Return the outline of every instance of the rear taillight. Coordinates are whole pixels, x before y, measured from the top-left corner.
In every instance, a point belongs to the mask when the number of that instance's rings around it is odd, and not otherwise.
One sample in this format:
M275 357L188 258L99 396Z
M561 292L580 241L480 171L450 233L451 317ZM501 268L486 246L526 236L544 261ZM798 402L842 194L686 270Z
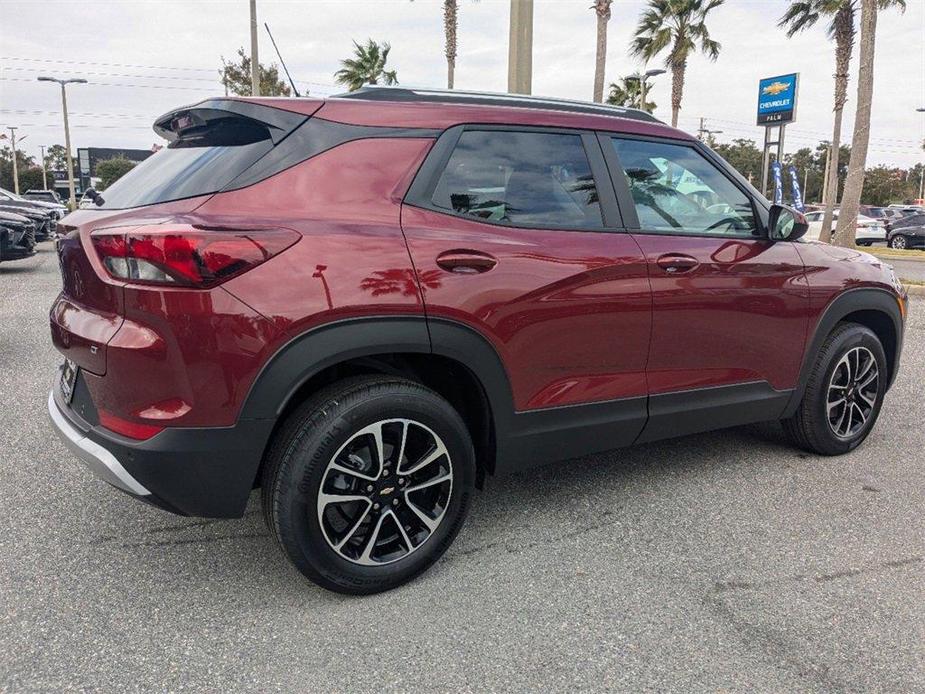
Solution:
M300 238L297 232L286 229L242 230L206 229L189 226L157 226L137 227L125 232L102 231L91 234L92 245L111 277L141 284L206 288L215 286L262 263L293 245Z
M164 430L164 426L154 425L138 424L121 418L107 411L101 409L98 411L99 421L102 426L114 432L133 439L140 440L147 440Z

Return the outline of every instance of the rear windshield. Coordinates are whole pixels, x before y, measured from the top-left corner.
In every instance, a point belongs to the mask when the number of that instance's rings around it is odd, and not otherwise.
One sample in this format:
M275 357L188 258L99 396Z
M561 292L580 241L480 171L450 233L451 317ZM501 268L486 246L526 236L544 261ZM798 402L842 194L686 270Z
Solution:
M120 209L166 202L218 192L274 147L268 127L256 121L232 117L210 121L208 127L180 138L139 164L112 185L101 192L103 209Z

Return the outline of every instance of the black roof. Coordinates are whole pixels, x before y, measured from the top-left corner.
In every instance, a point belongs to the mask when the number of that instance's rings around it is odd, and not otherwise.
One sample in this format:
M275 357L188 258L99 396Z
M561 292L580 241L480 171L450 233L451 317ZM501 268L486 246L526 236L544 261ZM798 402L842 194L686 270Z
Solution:
M662 122L647 112L637 109L590 102L514 94L449 90L418 89L395 87L366 86L351 92L335 95L335 98L343 98L374 101L409 102L427 102L518 107L618 117L658 123Z

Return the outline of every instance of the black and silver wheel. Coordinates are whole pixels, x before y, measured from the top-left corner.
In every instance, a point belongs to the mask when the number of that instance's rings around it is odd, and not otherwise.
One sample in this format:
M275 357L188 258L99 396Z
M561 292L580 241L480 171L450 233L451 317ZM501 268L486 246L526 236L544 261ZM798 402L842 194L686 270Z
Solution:
M826 340L820 350L807 382L803 398L794 416L784 422L785 431L796 444L807 450L827 455L834 455L847 452L858 446L869 434L878 416L887 384L887 371L885 354L879 339L869 328L853 323L845 323L839 325Z
M890 240L889 244L891 248L903 250L908 248L908 240L905 235L899 234L895 234Z
M475 477L474 453L468 432L457 412L439 395L416 383L389 377L363 377L339 383L317 395L293 413L278 435L267 460L263 478L263 501L267 520L287 555L301 572L323 587L346 593L372 593L393 588L421 573L442 555L459 531L467 512Z
M876 359L870 349L863 346L850 348L837 363L829 381L826 402L827 421L832 432L840 439L849 440L865 427L877 403L880 383L880 371Z

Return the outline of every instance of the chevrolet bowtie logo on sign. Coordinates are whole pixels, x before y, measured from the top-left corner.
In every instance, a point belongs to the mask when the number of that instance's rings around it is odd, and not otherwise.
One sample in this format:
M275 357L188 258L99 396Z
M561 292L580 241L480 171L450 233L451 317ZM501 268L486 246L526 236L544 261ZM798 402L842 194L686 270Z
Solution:
M790 85L786 83L782 82L774 82L767 86L762 89L762 95L777 95L789 89Z
M798 73L761 79L759 83L759 96L758 101L757 124L766 126L786 124L795 120L798 81Z

